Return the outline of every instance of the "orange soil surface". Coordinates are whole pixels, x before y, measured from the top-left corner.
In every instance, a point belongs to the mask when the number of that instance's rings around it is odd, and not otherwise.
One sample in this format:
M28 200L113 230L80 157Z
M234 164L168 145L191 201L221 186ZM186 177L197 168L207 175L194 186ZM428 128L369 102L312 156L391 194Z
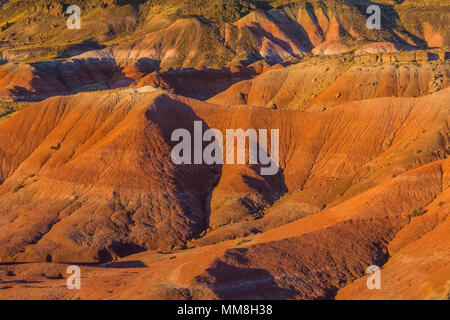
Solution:
M443 294L448 278L448 239L446 232L448 209L448 139L449 93L448 89L420 98L380 98L343 104L329 111L318 113L214 105L162 92L139 94L114 92L81 94L67 97L56 97L33 105L0 124L1 177L0 198L4 212L0 222L1 259L5 262L87 262L121 260L101 266L83 266L83 291L64 290L64 264L44 264L49 271L45 276L36 274L43 264L8 265L1 267L2 297L77 298L272 298L302 299L377 297L408 297L404 281L430 267L429 279L418 278L414 296L422 298ZM170 162L170 134L175 127L192 128L193 121L200 119L210 128L280 128L280 173L269 179L247 165L177 167ZM386 287L402 287L386 294L364 291L362 276L366 267L372 264L384 266ZM165 248L189 239L208 225L214 229L187 250L174 250L167 254L148 251L120 259L122 255L148 248ZM251 208L241 205L244 198L255 207L270 205L263 219L251 220ZM303 208L304 217L283 226L283 220L290 212L286 207ZM419 265L395 267L399 263L418 251ZM411 211L419 207L427 211L422 217L411 218ZM426 243L439 238L435 251ZM231 230L236 232L230 241L223 237ZM253 227L263 233L245 232Z

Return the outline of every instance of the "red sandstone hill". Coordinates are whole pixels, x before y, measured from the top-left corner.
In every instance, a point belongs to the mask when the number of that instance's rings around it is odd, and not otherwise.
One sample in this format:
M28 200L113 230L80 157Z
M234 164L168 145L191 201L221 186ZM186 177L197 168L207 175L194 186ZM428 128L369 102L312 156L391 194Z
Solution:
M316 111L322 111L347 102L380 97L414 97L426 95L446 88L449 84L450 71L448 63L437 61L428 61L418 62L410 60L396 63L362 63L351 55L330 57L326 59L313 58L305 59L300 62L284 68L274 68L249 80L241 81L231 86L208 100L210 102L223 105L242 104L271 108L275 105L278 109L290 109Z
M449 196L450 108L448 49L448 5L445 1L379 0L385 20L382 31L370 31L365 26L367 1L273 1L173 0L143 1L98 0L72 2L82 7L83 29L67 30L64 3L57 1L8 1L0 1L0 118L0 152L0 299L448 299L450 282ZM224 134L227 129L279 129L279 170L272 176L261 175L261 165L175 165L171 160L172 131L183 127L193 134L195 121L201 121L203 129L216 128ZM65 289L67 264L82 264L82 291ZM366 268L378 264L382 274L382 289L368 291Z

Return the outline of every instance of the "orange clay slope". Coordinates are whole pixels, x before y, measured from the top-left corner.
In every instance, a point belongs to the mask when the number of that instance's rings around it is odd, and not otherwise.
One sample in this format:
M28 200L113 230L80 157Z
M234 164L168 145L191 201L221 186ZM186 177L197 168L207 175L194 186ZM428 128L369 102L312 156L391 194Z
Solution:
M0 262L23 261L84 262L107 261L147 249L163 249L187 245L190 240L200 237L199 245L264 231L347 200L404 172L447 157L449 152L448 125L448 89L433 95L415 99L400 99L386 98L354 102L323 113L306 113L255 108L217 106L161 92L138 94L118 92L86 93L65 97L55 97L33 105L0 124L0 202L2 209L0 217ZM170 151L175 142L170 141L171 132L178 128L186 128L192 132L194 120L204 120L204 128L259 128L280 130L280 170L275 176L261 176L257 167L244 165L174 165L170 159ZM264 218L256 221L252 215L262 210ZM213 231L204 236L206 229Z
M392 64L361 63L353 55L340 55L323 58L313 57L307 58L296 64L283 68L274 68L252 79L241 81L231 86L208 100L209 102L223 105L244 104L252 106L267 107L271 108L316 111L322 111L333 108L343 103L365 99L371 99L379 97L414 97L423 96L443 89L449 86L450 71L449 64L441 62L407 62ZM403 52L400 57L408 54Z
M82 267L82 290L65 290L64 265L55 264L35 264L0 266L0 278L8 280L9 288L1 291L2 298L77 299L243 299L329 299L335 297L349 299L374 298L394 299L411 298L421 299L432 298L443 298L448 289L449 262L448 216L450 212L448 201L449 172L450 164L447 158L409 171L347 201L335 207L267 232L236 241L228 241L215 245L196 248L164 254L149 251L131 256L119 261L95 267ZM369 291L365 285L365 279L358 280L348 286L352 281L364 275L364 270L373 263L382 267L382 291ZM410 218L411 208L422 207L427 211L422 217ZM404 247L396 251L391 246L399 247L398 242Z
M366 277L360 279L343 288L337 295L337 299L419 299L448 300L450 296L450 243L449 239L450 229L450 220L448 216L450 209L450 200L448 184L449 178L448 172L444 174L447 190L440 195L426 208L427 212L423 215L412 219L411 223L399 232L388 247L392 256L381 270L381 290L365 290L367 281Z

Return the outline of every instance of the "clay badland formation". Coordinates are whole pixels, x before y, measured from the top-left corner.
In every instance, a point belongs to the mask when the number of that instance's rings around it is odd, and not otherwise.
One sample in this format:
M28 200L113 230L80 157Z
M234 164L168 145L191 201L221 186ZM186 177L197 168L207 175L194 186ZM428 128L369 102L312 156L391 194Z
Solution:
M448 299L450 287L450 159L450 116L449 3L445 1L336 0L284 1L191 0L125 1L113 0L71 1L81 8L81 29L67 29L66 1L0 1L0 299L430 299ZM173 131L182 127L193 134L195 121L202 121L204 130L251 129L279 130L279 169L275 175L262 175L259 164L174 164L171 157ZM82 290L68 290L66 283L68 265L81 265ZM382 7L382 29L368 29L366 9L372 3ZM381 289L369 290L367 268L374 265L381 267Z

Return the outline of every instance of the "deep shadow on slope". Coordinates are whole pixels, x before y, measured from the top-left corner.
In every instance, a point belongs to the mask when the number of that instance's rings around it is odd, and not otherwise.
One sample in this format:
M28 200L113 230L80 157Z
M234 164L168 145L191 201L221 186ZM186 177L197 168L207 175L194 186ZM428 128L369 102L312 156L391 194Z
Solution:
M177 183L176 192L177 196L184 204L183 208L185 213L189 216L193 216L202 222L199 229L193 231L196 236L208 227L209 223L209 217L211 213L211 195L214 189L217 185L222 175L222 164L216 164L210 165L204 164L185 164L177 165L175 169L175 175ZM177 129L185 129L189 131L191 135L191 147L192 163L194 163L194 121L201 121L203 132L210 129L204 120L197 116L190 106L182 102L170 99L166 94L157 98L154 103L156 107L147 111L146 116L148 120L154 123L160 128L162 136L171 149L179 143L171 139L172 133ZM195 196L190 199L195 199L199 202L193 203L187 203L182 201L190 192ZM204 142L202 138L202 154L205 146L212 142ZM193 208L201 208L205 211L201 213Z

